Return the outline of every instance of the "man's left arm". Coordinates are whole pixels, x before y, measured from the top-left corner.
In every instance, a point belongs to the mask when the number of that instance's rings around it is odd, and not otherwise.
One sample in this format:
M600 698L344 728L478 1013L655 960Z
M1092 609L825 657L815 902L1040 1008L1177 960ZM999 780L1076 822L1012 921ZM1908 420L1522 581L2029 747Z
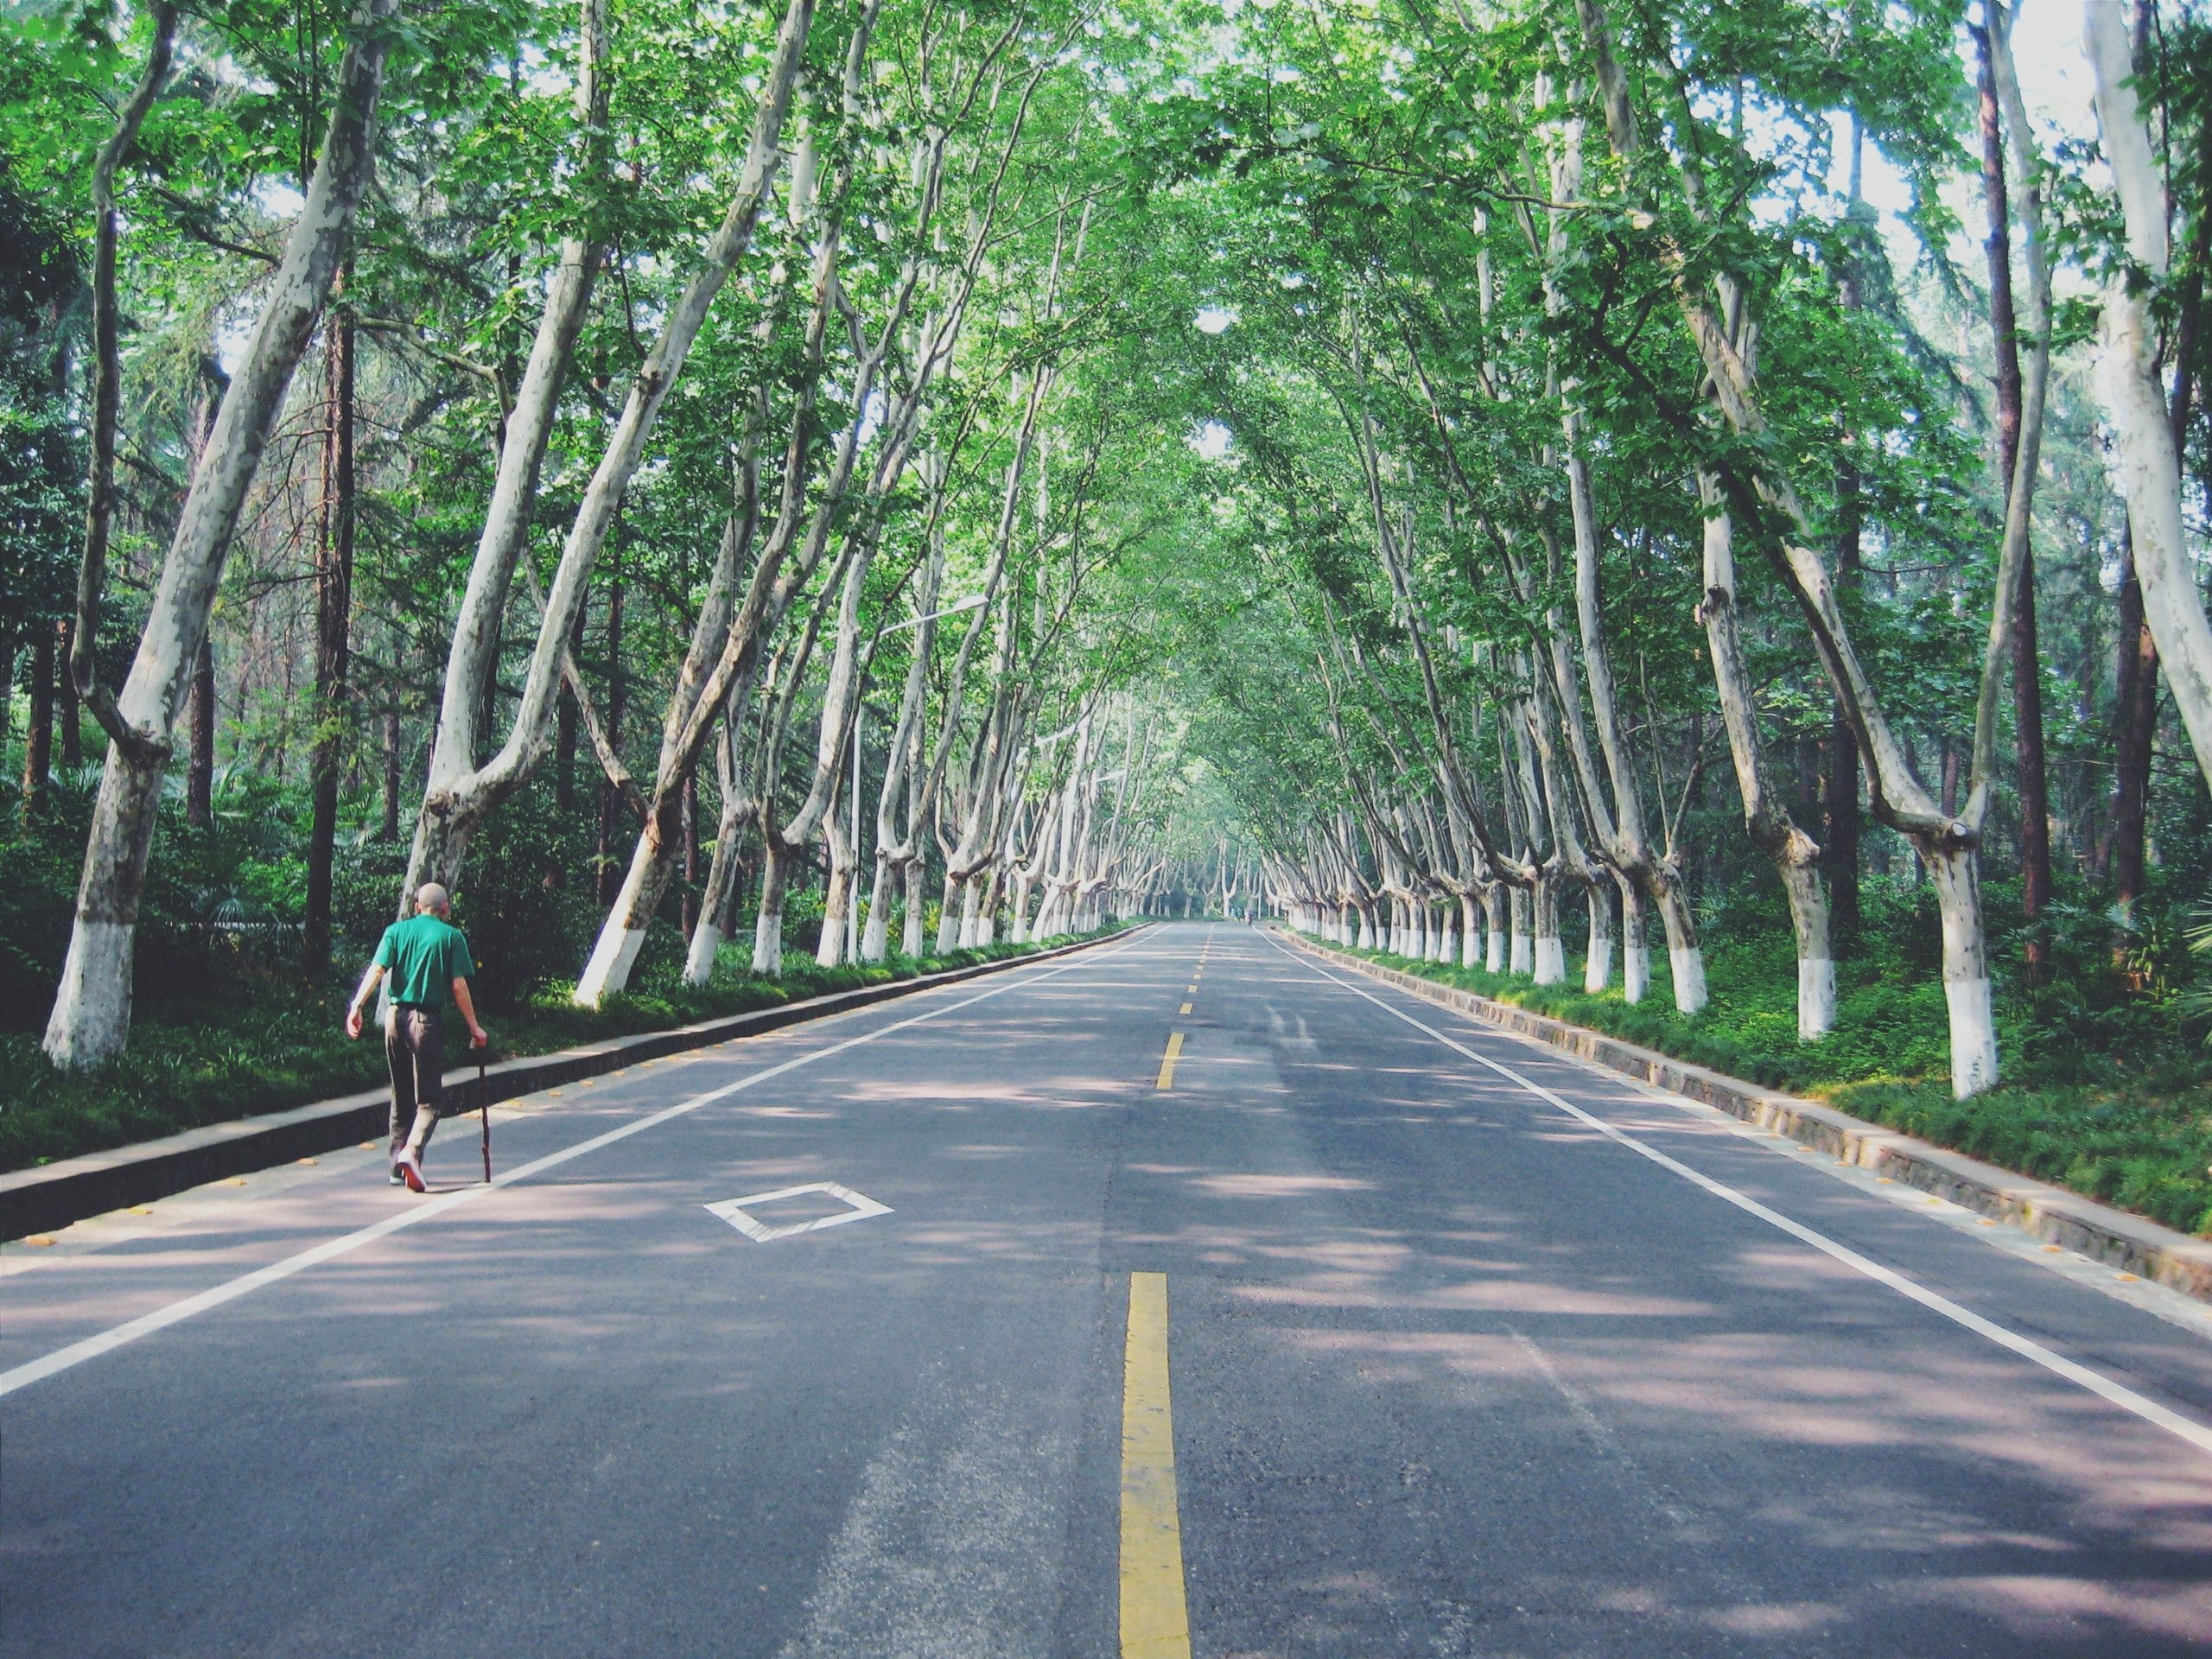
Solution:
M345 1016L344 1028L349 1038L358 1039L363 1031L363 1011L384 977L385 970L382 963L372 962L365 975Z

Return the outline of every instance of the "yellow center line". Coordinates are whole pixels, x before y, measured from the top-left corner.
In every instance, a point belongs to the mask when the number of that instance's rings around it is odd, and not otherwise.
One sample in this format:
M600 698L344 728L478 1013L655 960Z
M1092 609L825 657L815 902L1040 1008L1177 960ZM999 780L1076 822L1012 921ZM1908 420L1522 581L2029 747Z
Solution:
M1170 1034L1159 1072L1156 1085L1157 1089L1166 1090L1173 1086L1174 1067L1183 1045L1183 1033L1177 1032Z
M1125 1364L1120 1543L1120 1651L1124 1659L1189 1659L1190 1643L1174 1465L1167 1346L1167 1291L1165 1274L1139 1272L1131 1274Z
M1180 1005L1178 1012L1181 1014L1188 1015L1192 1011L1192 1003L1185 1001Z

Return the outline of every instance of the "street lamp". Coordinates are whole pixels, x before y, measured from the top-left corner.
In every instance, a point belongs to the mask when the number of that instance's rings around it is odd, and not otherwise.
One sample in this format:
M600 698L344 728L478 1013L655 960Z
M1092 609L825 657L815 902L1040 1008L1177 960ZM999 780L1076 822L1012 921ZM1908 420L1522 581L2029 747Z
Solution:
M846 953L848 963L858 962L858 878L861 865L861 817L862 722L864 715L864 696L856 695L855 704L852 760L850 813L852 859L852 878L849 893ZM878 639L940 619L979 608L988 602L988 594L976 594L938 611L886 626L879 632Z

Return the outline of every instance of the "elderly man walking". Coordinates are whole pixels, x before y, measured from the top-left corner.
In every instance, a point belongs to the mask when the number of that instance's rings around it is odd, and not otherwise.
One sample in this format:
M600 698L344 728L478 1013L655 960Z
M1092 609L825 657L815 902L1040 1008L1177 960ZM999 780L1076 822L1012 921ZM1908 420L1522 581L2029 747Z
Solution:
M391 1016L385 1034L391 1089L391 1182L419 1193L427 1190L420 1160L441 1114L443 1058L442 1010L448 993L468 1028L472 1047L483 1047L489 1039L476 1020L467 982L474 965L466 936L449 923L450 899L442 885L428 882L416 893L416 916L388 926L345 1017L345 1031L357 1039L363 1032L364 1010L383 978L391 976Z

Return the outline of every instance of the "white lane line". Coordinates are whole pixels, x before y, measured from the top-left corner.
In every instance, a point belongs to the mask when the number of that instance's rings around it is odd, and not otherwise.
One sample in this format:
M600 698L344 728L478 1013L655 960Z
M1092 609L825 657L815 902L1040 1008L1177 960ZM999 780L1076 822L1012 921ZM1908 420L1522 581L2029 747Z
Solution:
M1590 1128L1864 1275L2205 1452L2212 1454L2212 1429L1974 1312L1677 1160L1557 1095L1517 1071L1478 1052L1362 988L1306 961L1311 972L1365 1000L1474 1062L1510 1080ZM1291 954L1287 948L1271 940L1275 949Z
M200 1314L480 1198L493 1191L518 1182L688 1114L766 1081L1027 985L1033 985L1114 956L1129 948L1125 944L1084 956L1034 976L1015 972L988 989L771 1066L498 1174L492 1183L457 1190L271 1263L0 1373L0 1398Z

